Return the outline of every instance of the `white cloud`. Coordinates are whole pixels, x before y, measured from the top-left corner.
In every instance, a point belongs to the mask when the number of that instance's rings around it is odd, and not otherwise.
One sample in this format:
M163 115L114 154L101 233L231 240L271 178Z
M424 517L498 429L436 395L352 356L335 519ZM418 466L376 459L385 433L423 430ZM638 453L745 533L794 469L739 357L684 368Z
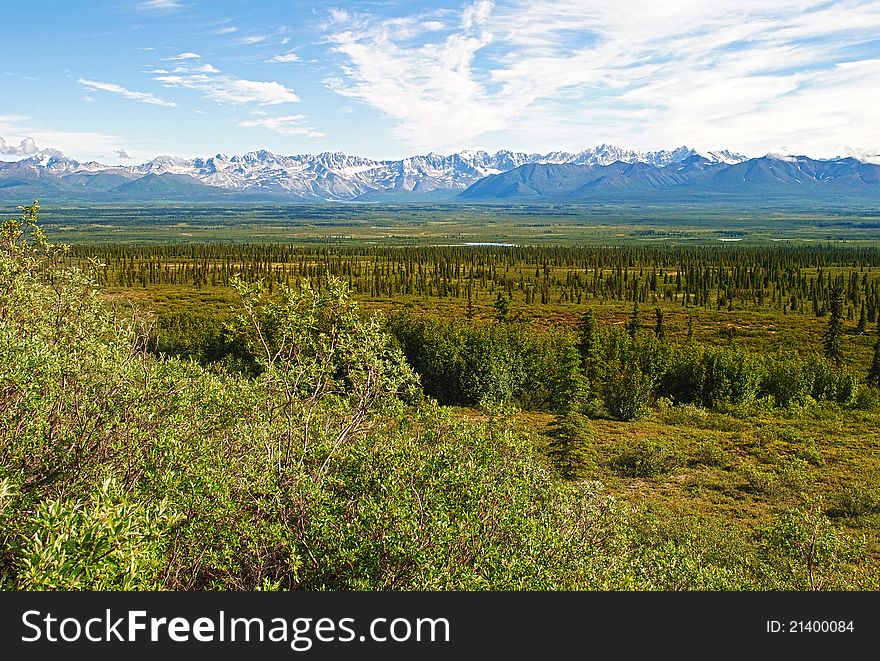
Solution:
M461 20L461 27L465 30L469 30L477 26L482 26L486 24L493 8L494 3L490 0L477 0L463 9Z
M175 68L171 73L213 73L220 73L220 70L208 63L198 65L194 65L188 68L180 67Z
M220 36L230 34L237 32L237 27L233 26L226 26L209 31L208 34L214 36Z
M393 120L396 135L411 147L434 149L516 144L529 149L574 147L606 140L647 149L686 143L701 148L720 146L763 154L778 144L829 155L855 143L875 152L880 143L878 70L866 54L880 38L880 0L713 0L628 1L587 3L582 0L520 0L496 4L482 0L462 6L452 21L448 13L386 18L333 9L327 26L329 43L344 59L339 75L328 78L330 88L378 109Z
M168 10L180 8L182 5L175 0L145 0L141 5L144 9L153 10Z
M299 56L293 52L275 56L266 61L268 63L292 63L296 62L300 60Z
M118 84L95 81L80 78L77 82L89 91L104 91L120 95L125 98L142 102L148 104L165 107L176 107L175 103L160 98L150 93L132 91Z
M39 150L33 138L29 137L22 138L19 144L17 145L7 143L3 137L0 137L0 154L21 156L34 154Z
M238 105L252 103L265 106L299 102L299 98L294 91L275 81L256 81L237 78L222 73L211 65L205 64L188 67L176 68L173 72L156 75L154 79L165 86L196 90L218 103Z
M244 45L252 45L263 42L268 38L264 35L253 35L251 36L244 37L237 39L237 43Z
M285 135L302 135L308 137L316 138L325 136L325 134L317 131L311 127L304 125L307 119L304 115L292 115L272 117L261 113L255 113L255 118L239 122L238 126L246 128L264 128Z
M88 159L97 153L109 153L118 148L120 137L96 132L84 131L70 132L47 130L33 124L30 117L18 115L0 115L0 133L4 134L9 140L6 147L15 147L17 151L23 147L22 152L30 150L31 140L35 145L46 145L78 159Z
M344 55L350 63L342 68L345 79L329 78L326 84L342 95L362 101L381 110L396 121L395 134L411 147L435 149L453 148L463 141L471 140L485 133L504 128L506 110L498 106L477 79L473 61L478 51L492 42L492 36L481 29L491 3L478 2L465 9L462 24L468 26L461 31L453 32L440 42L428 42L412 46L403 44L426 30L420 17L376 21L353 16L340 10L331 13L331 21L336 31L328 37L335 51Z
M134 159L127 152L124 148L119 148L121 149L113 150L118 159L129 160Z
M183 61L188 60L199 59L200 55L196 53L190 52L184 52L172 57L164 59L167 61Z

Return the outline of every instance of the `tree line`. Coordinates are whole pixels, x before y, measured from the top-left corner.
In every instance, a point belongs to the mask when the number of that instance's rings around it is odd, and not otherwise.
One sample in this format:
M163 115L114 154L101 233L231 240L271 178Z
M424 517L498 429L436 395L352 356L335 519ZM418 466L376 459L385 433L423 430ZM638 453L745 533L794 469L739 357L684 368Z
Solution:
M102 245L74 247L66 258L72 261L96 260L95 277L102 286L133 288L166 285L194 287L228 287L236 274L248 282L263 281L270 290L306 280L319 291L330 277L341 279L355 295L383 298L417 297L435 299L494 301L499 293L518 305L583 304L606 301L672 304L713 309L768 309L820 317L830 313L833 290L842 291L845 318L873 324L880 314L880 259L876 250L830 246L800 247L704 247L652 246L592 247L468 247L454 246L379 248L308 247L284 245L176 244L155 246Z

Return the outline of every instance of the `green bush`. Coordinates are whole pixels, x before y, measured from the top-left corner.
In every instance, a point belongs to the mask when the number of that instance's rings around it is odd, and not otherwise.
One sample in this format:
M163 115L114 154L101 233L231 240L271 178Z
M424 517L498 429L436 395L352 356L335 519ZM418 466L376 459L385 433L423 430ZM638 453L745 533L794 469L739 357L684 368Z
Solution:
M761 387L762 392L772 397L778 406L787 407L794 404L803 405L813 393L813 377L805 368L803 362L796 358L789 357L769 361L766 375Z
M441 320L402 315L391 318L389 326L411 365L418 374L425 392L442 404L475 405L484 399L511 400L530 409L543 410L561 410L571 401L585 396L585 385L578 369L580 359L572 337L561 333L535 333L522 323L480 324L464 320Z
M682 464L679 456L662 445L654 441L643 439L624 448L611 462L612 469L621 476L636 478L650 478L671 472Z
M678 404L701 404L703 398L702 394L706 377L705 366L702 359L704 353L698 348L689 345L671 353L668 369L660 377L658 381L658 393L671 399Z
M839 493L833 501L829 510L829 515L837 517L856 517L880 513L880 487L873 484L856 484Z
M138 503L122 492L112 479L107 479L91 497L87 506L68 499L52 499L41 502L26 526L27 538L22 546L18 560L18 580L20 589L83 590L114 590L155 589L161 585L161 572L164 565L165 537L176 519L169 511L169 503L165 499L151 503Z
M622 365L607 377L604 389L604 403L611 416L622 421L629 421L641 419L649 412L652 395L652 384L650 378L636 365Z
M823 361L814 359L809 366L813 373L813 388L812 395L814 399L832 401L844 405L852 405L856 400L859 388L857 376L843 369L834 367Z
M729 466L732 461L731 457L716 441L710 440L700 444L692 456L692 462L699 465L722 468Z
M773 523L759 531L759 547L763 562L764 580L767 585L777 585L779 589L797 590L850 589L876 589L875 578L854 568L852 564L863 550L863 543L844 534L833 526L831 522L823 512L825 503L820 499L808 500L803 506L777 514Z
M773 471L750 465L743 465L738 469L737 474L742 481L739 488L743 492L755 495L771 496L778 490L778 475Z
M880 409L880 388L872 387L860 388L853 403L853 407L858 410L865 411L871 411Z
M703 358L705 376L702 385L701 400L705 406L716 407L724 403L741 404L752 400L757 394L762 374L758 364L746 354L738 350L722 349L709 349Z

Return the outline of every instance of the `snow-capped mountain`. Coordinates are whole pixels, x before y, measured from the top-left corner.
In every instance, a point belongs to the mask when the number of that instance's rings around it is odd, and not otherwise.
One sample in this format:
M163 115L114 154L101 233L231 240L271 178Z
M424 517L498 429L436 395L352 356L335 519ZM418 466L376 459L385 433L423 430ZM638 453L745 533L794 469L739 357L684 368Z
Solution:
M44 150L24 160L0 164L0 187L6 200L40 197L98 200L154 199L207 200L258 199L316 201L356 201L448 199L487 179L517 173L525 166L536 166L541 176L572 177L573 168L613 168L596 188L622 190L648 179L655 186L694 177L699 171L721 176L720 171L757 160L727 150L700 152L682 145L678 149L641 152L604 144L577 152L526 153L503 150L492 153L480 150L469 150L447 155L431 153L395 160L378 160L336 152L313 155L280 155L263 149L233 156L220 153L210 157L189 159L163 155L141 165L111 166L93 162L80 163L54 150ZM544 167L559 166L564 170L540 170ZM763 157L780 160L780 156Z
M863 162L851 157L821 160L800 156L774 154L741 161L726 154L714 161L694 153L683 160L660 166L644 162L626 163L619 160L609 164L583 165L574 163L554 164L527 164L506 172L485 177L458 195L459 199L477 202L524 201L581 202L591 199L639 199L653 202L710 199L765 200L778 198L850 203L855 198L880 199L880 165ZM731 164L725 160L738 160Z

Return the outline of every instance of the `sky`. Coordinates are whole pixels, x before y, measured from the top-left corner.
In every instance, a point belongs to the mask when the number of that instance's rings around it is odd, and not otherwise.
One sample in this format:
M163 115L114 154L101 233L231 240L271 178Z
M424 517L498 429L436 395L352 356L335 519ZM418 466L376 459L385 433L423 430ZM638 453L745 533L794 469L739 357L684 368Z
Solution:
M144 162L160 154L191 157L265 149L281 154L342 152L380 159L475 149L534 152L577 151L603 142L640 151L688 146L699 150L728 149L753 156L776 152L818 157L880 153L880 0L576 0L360 1L356 2L220 0L2 0L0 17L6 36L0 42L0 160L22 159L41 149L54 148L74 158L115 164Z

